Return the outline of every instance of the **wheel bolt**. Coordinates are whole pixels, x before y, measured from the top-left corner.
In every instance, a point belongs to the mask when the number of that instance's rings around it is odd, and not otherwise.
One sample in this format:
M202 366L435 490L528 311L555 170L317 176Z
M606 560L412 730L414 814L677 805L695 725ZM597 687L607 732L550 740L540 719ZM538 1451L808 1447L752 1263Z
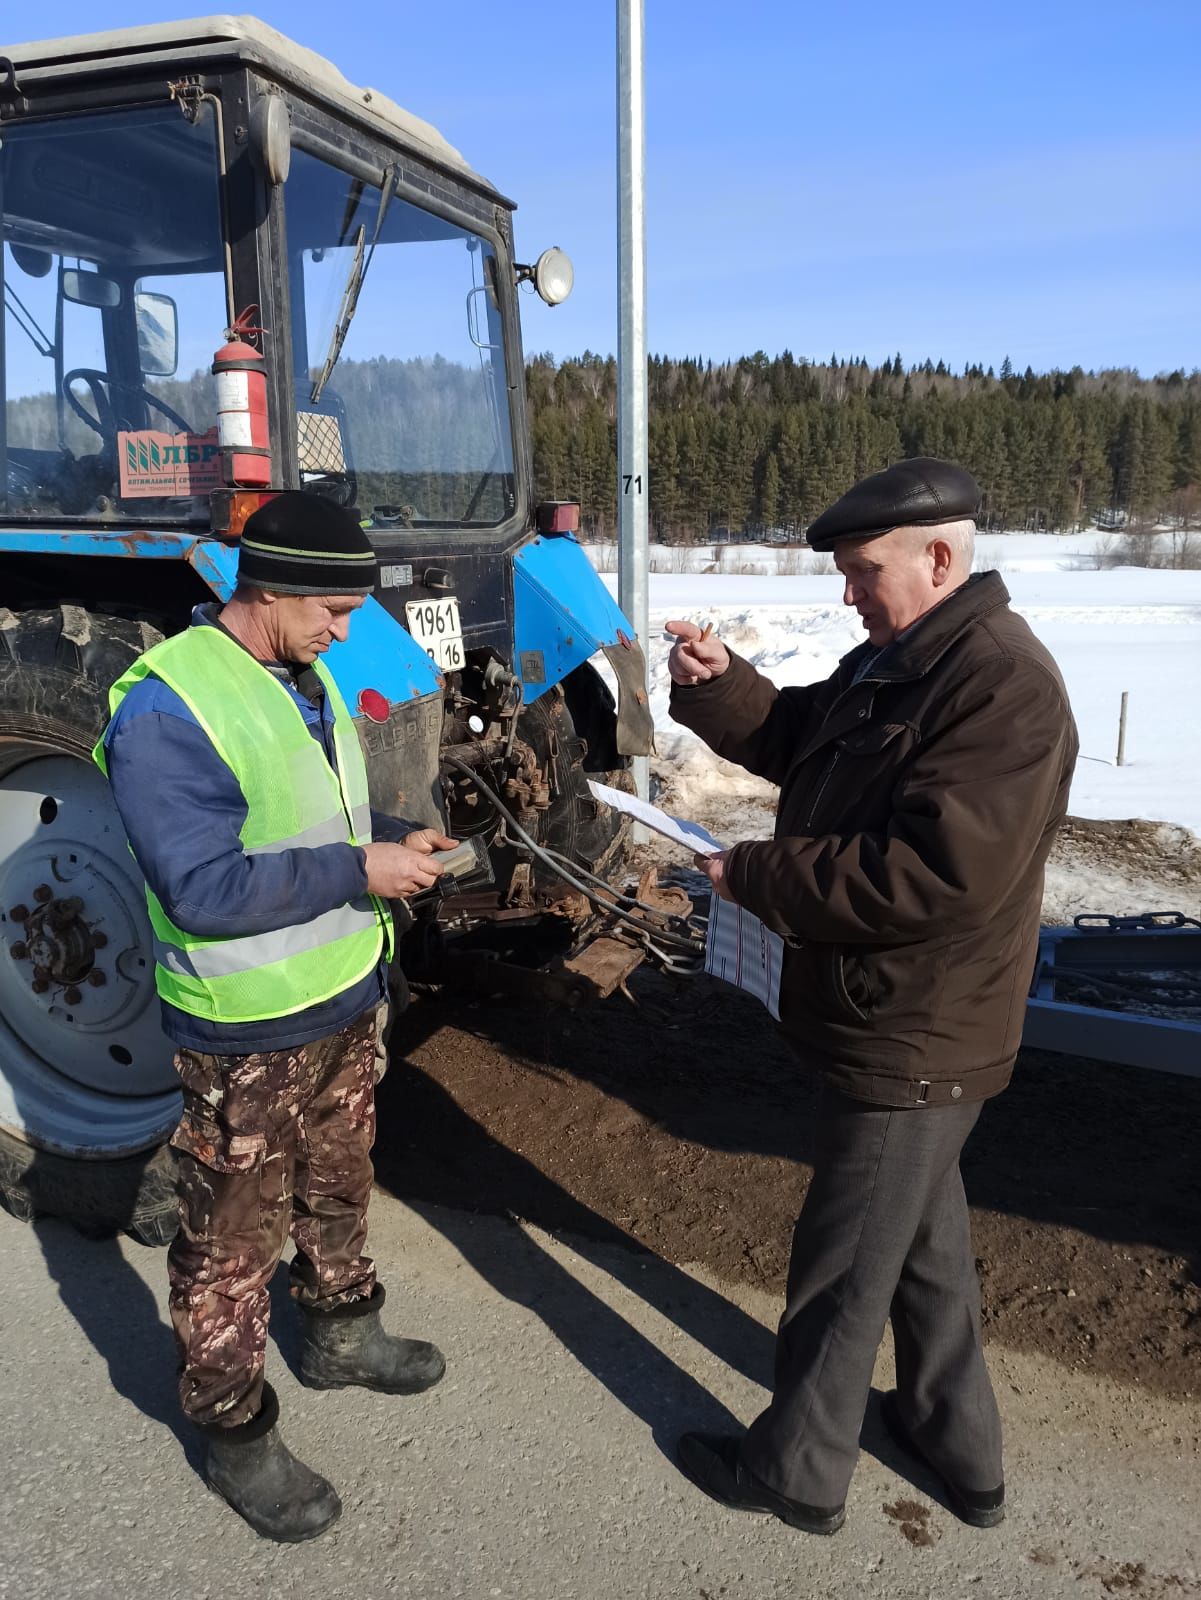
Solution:
M100 987L105 985L107 981L107 974L102 970L94 967L87 975L87 983L93 987Z
M105 947L108 942L107 935L101 931L94 931L91 935L91 941L94 949L100 949Z
M53 892L50 886L45 884L41 884L36 887L33 892L34 899L40 903L45 903L51 900L53 896Z
M49 981L46 979L35 977L32 982L31 988L35 994L41 994L46 992L49 988Z
M49 983L51 975L49 969L42 965L35 965L33 971L35 980L46 984Z
M16 941L10 947L10 954L16 960L27 960L29 954L27 944L23 941Z
M22 904L12 907L9 913L10 920L19 924L23 924L28 920L30 913L28 907Z
M72 986L66 989L64 995L65 1002L70 1005L75 1005L79 1003L82 998L82 993L79 988Z

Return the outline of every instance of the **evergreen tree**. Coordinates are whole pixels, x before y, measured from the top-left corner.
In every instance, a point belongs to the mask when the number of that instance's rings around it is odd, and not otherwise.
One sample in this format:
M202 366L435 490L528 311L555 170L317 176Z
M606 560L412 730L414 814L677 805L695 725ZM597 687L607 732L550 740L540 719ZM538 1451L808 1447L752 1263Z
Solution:
M759 519L767 530L780 525L780 471L776 455L773 451L767 455L764 465L759 501Z

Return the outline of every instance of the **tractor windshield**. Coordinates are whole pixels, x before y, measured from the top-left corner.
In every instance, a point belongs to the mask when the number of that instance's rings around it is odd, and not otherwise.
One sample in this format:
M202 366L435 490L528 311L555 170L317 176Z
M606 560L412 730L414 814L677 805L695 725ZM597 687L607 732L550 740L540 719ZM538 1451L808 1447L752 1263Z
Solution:
M304 152L295 151L284 191L290 275L299 463L302 486L355 503L374 528L436 525L498 525L514 513L515 501L513 456L496 253L488 241Z
M33 123L5 123L0 144L0 209L3 219L3 405L0 409L0 506L10 518L207 521L209 491L220 479L214 432L215 392L209 365L227 322L214 121L206 111L190 122L175 105Z

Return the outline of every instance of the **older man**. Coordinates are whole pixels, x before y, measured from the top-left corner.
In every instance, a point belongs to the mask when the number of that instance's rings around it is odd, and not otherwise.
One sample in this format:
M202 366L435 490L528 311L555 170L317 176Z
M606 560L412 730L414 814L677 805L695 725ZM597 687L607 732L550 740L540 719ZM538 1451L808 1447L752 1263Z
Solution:
M446 1363L432 1344L383 1332L383 1292L366 1246L374 1114L375 1031L393 933L389 902L431 887L443 870L432 854L454 843L439 831L371 813L364 760L352 717L321 657L347 630L377 580L374 550L353 514L316 495L282 492L248 518L240 545L238 588L225 606L198 606L190 628L149 649L110 690L110 725L96 750L146 882L164 1029L176 1046L184 1113L172 1141L178 1154L180 1230L169 1252L170 1308L177 1341L182 1410L206 1439L206 1479L260 1534L287 1543L319 1536L342 1511L335 1488L288 1451L277 1428L278 1402L265 1374L270 1282L290 1234L296 1248L290 1274L303 1325L302 1381L315 1388L358 1386L393 1394L413 1394L438 1382Z
M685 1434L678 1445L681 1468L712 1497L733 1508L770 1513L809 1532L833 1533L841 1526L878 1346L891 1317L898 1388L885 1399L884 1418L897 1440L941 1476L956 1514L978 1527L1002 1521L1004 1498L1000 1420L981 1349L978 1288L958 1157L986 1099L1006 1087L1020 1040L1026 992L1035 957L1045 862L1066 808L1078 739L1056 664L1010 605L998 574L971 575L977 483L953 463L915 457L859 482L809 528L811 547L832 553L868 635L825 683L779 690L716 639L686 622L671 623L672 714L724 757L781 786L774 840L741 844L702 863L716 893L749 909L786 940L780 1021L804 1062L822 1077L813 1141L814 1176L795 1232L771 1403L742 1437Z

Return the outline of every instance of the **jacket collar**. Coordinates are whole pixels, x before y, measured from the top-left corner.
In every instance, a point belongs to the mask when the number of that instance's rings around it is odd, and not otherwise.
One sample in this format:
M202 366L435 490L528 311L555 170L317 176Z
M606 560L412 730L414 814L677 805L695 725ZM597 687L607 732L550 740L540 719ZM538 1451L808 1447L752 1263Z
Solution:
M1010 596L999 574L992 571L972 576L932 611L922 618L901 637L876 652L875 658L859 682L890 682L914 679L923 676L967 629L987 614L1009 604ZM840 664L853 674L856 667L874 648L866 641L843 658Z

